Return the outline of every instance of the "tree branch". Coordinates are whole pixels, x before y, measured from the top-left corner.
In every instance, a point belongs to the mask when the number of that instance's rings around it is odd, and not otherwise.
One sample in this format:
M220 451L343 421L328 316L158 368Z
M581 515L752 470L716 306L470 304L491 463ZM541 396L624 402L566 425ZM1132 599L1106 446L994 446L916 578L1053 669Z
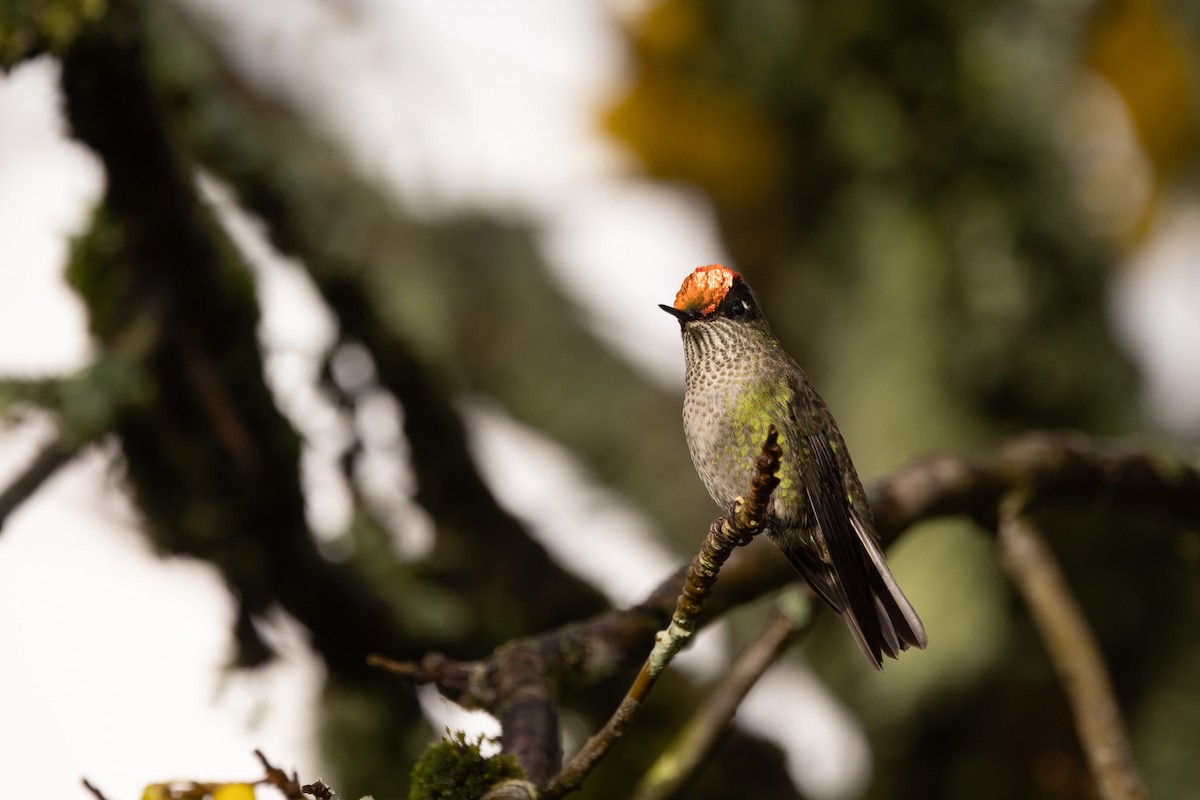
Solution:
M872 484L868 498L882 542L889 545L906 529L922 521L957 515L969 516L988 531L995 530L1000 503L1014 491L1023 492L1030 501L1049 495L1064 501L1099 497L1136 508L1157 506L1191 523L1200 520L1200 461L1146 440L1104 441L1076 432L1030 432L1009 440L992 453L974 457L938 455L914 463Z
M765 673L811 625L815 618L807 598L799 591L788 591L781 597L774 613L756 640L745 650L727 673L725 678L697 709L673 743L659 755L634 792L634 800L664 800L679 796L687 783L713 752L745 697Z
M240 601L238 619L246 622L280 605L310 629L313 644L336 675L362 674L365 654L383 648L402 650L412 640L391 606L351 565L330 562L319 552L307 528L299 472L300 442L266 386L260 352L254 346L259 312L247 274L196 195L191 167L175 149L147 70L142 25L147 3L111 0L106 18L77 38L63 58L62 82L67 117L75 136L99 156L108 175L104 199L90 233L76 242L68 274L86 303L96 337L112 352L121 352L133 320L152 331L132 358L153 389L153 407L117 406L111 415L112 429L120 437L130 484L156 545L164 552L193 555L215 564ZM256 664L265 648L251 623L237 627L240 663Z
M1135 508L1150 506L1170 511L1189 524L1200 518L1200 468L1176 452L1135 449L1130 443L1097 441L1079 434L1031 433L1008 442L993 453L971 458L937 456L912 464L875 483L869 495L883 541L892 542L909 527L933 519L961 515L981 520L997 520L1002 499L1018 491L1070 500L1097 496ZM608 679L650 646L654 632L666 624L676 604L676 590L685 573L681 570L660 584L643 602L629 609L613 610L500 648L490 657L478 662L457 662L433 653L414 664L390 665L409 681L435 684L444 696L469 708L506 709L498 715L506 732L511 725L530 732L538 727L522 723L529 705L505 703L503 686L540 686L545 702L552 703L556 692L575 689ZM795 579L793 571L767 547L738 548L721 571L721 579L706 602L699 626L716 618L729 609L751 601ZM521 741L519 746L548 755L557 751L557 730L545 730L542 742ZM542 683L523 683L508 672L529 669ZM505 740L504 752L515 752Z
M1037 528L1025 513L1021 501L1014 496L1002 506L998 532L1001 563L1024 599L1059 675L1074 714L1076 728L1103 800L1144 800L1148 795L1133 763L1116 700L1100 649L1049 548Z
M61 467L70 461L78 450L68 445L60 436L44 446L38 454L12 482L0 494L0 531L2 531L8 517L24 502L28 499Z

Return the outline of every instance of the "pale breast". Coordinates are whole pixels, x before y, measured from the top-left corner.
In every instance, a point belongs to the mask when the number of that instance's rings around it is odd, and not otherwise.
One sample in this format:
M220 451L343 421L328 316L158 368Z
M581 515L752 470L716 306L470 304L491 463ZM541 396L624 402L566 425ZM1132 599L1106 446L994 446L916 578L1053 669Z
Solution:
M724 507L744 491L749 476L742 458L735 452L732 413L734 388L730 386L689 381L683 409L683 422L692 461L705 488L717 504Z

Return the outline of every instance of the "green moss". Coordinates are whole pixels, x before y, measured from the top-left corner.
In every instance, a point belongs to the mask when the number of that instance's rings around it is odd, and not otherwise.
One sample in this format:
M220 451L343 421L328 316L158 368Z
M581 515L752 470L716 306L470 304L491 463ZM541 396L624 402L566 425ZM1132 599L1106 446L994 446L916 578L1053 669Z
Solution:
M412 770L409 800L476 800L499 781L523 778L523 773L511 756L500 755L489 758L484 757L481 752L482 736L471 743L463 731L447 731L448 737L426 749Z
M86 231L72 240L65 274L67 282L80 296L88 307L92 330L101 336L112 334L124 317L127 299L132 289L129 284L128 271L113 266L122 263L124 245L120 225L102 205L93 212L91 223Z

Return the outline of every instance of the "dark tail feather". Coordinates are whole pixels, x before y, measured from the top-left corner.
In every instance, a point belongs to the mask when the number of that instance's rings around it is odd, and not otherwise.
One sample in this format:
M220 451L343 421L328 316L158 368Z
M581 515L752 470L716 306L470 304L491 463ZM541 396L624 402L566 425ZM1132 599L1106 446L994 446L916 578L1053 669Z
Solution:
M869 605L857 614L844 586L830 566L793 540L793 536L771 536L795 569L821 600L845 621L858 647L876 669L883 669L883 654L896 658L911 646L923 651L928 641L925 636L925 628L892 575L873 537L865 533L857 518L852 524L863 544L862 575L857 576L861 586L864 578L870 593Z
M891 643L899 642L899 651L893 646L889 653L893 658L898 657L900 651L912 646L924 650L928 642L922 622L895 580L875 539L856 516L851 522L868 558L867 568L869 579L877 601L881 627L891 633Z
M858 616L848 610L850 606L843 587L828 564L815 557L807 548L793 544L790 538L775 536L771 537L799 574L821 599L845 622L862 654L878 669L882 668L881 646L882 633L874 615L866 619L867 625L861 624Z
M828 564L815 554L801 553L805 548L791 537L779 537L788 543L782 548L793 564L825 600L846 622L863 652L876 668L882 668L882 653L895 658L910 646L924 648L928 642L922 623L894 579L868 525L847 501L842 476L833 447L822 433L812 433L805 438L809 457L805 470L804 480L807 499L828 553Z

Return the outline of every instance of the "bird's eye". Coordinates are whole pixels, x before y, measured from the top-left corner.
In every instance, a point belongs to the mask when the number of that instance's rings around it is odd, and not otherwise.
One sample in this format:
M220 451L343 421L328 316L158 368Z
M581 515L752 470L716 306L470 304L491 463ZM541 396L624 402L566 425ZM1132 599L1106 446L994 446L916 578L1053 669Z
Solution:
M748 312L748 305L742 299L735 299L730 306L730 312L733 317L738 318L744 317Z

